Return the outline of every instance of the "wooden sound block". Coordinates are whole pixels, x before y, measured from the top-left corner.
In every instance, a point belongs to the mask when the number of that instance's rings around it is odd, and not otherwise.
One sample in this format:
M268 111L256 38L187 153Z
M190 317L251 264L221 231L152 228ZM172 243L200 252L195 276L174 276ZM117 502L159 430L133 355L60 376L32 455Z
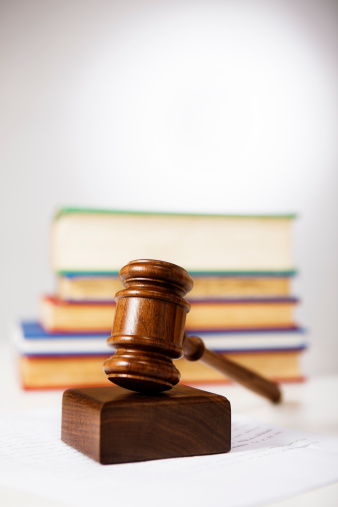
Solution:
M231 447L231 411L229 401L224 397L182 385L178 385L169 391L154 395L146 395L132 392L120 387L111 387L71 389L64 392L62 410L62 441L102 464L111 464L200 455L229 452Z

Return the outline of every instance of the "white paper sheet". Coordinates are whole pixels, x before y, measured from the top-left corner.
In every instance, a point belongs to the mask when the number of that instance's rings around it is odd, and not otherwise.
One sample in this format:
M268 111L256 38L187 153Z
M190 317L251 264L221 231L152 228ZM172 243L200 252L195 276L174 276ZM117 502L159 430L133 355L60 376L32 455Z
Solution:
M5 487L16 488L76 506L87 507L96 505L147 506L192 505L196 507L225 506L230 507L255 506L285 498L338 480L338 438L300 432L280 427L266 425L243 417L233 417L232 451L228 454L154 461L120 465L100 465L60 441L61 410L57 408L4 414L0 418L0 484Z

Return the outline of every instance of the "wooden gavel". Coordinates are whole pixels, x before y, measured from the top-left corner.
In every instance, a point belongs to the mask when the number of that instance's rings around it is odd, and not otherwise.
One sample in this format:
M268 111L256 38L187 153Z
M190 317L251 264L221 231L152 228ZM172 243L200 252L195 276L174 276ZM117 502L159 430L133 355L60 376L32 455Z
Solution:
M137 260L129 263L120 270L120 278L125 288L117 293L115 297L117 302L115 318L111 335L107 342L116 349L116 353L104 362L104 371L112 382L127 389L143 393L154 393L169 390L180 381L180 373L171 360L184 356L189 361L201 360L244 386L276 403L281 400L281 392L276 384L224 357L205 348L203 341L197 337L189 337L185 332L186 315L190 309L190 304L183 297L193 288L193 281L186 270L176 265L166 262L154 260Z

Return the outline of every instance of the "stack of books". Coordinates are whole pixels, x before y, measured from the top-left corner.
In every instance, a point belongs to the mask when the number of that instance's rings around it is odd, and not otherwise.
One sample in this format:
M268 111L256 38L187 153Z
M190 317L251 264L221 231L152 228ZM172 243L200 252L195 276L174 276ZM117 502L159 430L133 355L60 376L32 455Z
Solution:
M201 336L207 347L276 381L297 381L303 378L299 356L306 346L303 329L296 325L294 316L297 299L291 295L291 281L295 273L292 262L292 215L211 215L132 212L64 208L58 212L52 224L51 239L51 261L57 280L56 295L42 297L40 320L35 322L22 322L15 332L15 341L19 356L22 383L25 388L55 388L109 385L102 368L103 361L115 352L105 343L113 324L115 308L114 293L123 288L118 276L119 269L132 260L143 258L163 260L177 264L188 270L194 281L194 289L186 296L191 305L186 324L186 333ZM182 381L189 384L227 381L223 375L201 363L179 359L176 364L181 373Z

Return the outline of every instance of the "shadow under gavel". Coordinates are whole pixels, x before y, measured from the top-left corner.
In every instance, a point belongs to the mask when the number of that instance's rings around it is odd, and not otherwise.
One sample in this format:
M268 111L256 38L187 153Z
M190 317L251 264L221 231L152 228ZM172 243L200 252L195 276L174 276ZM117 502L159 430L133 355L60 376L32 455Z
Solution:
M146 393L153 393L169 390L180 381L180 374L172 361L183 356L190 361L200 360L244 386L276 403L281 401L281 392L277 385L254 372L222 356L207 349L201 339L195 336L191 337L185 333L186 314L190 311L190 304L182 297L192 289L193 282L187 271L180 267L163 261L151 260L137 260L129 263L120 270L120 278L126 288L115 295L117 303L114 324L108 343L116 349L116 353L104 362L104 370L110 380L116 384L129 390Z

